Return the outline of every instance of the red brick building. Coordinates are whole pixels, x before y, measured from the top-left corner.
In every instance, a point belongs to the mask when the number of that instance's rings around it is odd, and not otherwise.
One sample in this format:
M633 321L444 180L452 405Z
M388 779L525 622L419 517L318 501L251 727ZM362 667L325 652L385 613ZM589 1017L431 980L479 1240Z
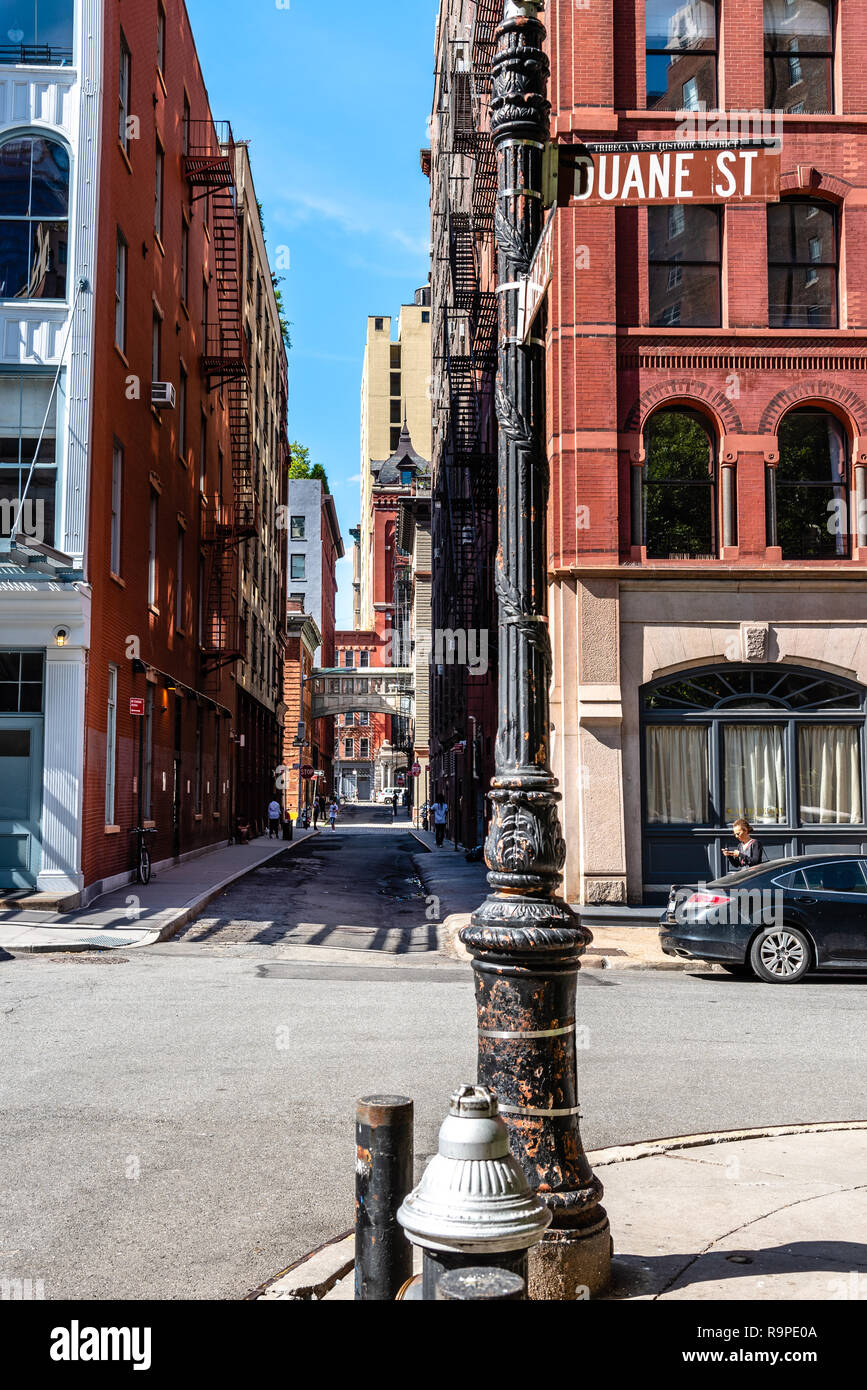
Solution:
M258 218L245 155L245 197L237 196L235 148L229 128L213 121L186 10L178 0L148 7L121 0L105 6L104 86L96 273L92 461L87 568L93 603L86 699L83 875L88 896L126 876L131 860L130 828L142 821L156 830L151 857L158 863L195 853L232 836L237 811L264 815L279 758L282 712L256 705L257 693L281 691L285 601L284 547L277 539L277 509L285 503L285 355L281 339L264 347L251 337L252 215ZM248 622L239 569L239 547L244 546L244 593L255 584L256 610ZM276 624L260 621L259 592L279 614ZM259 457L266 446L277 463L266 478ZM144 699L144 717L131 714L130 697ZM238 767L243 769L244 806L238 800ZM243 710L239 711L238 671L243 677Z
M545 6L551 67L551 137L562 146L584 141L655 141L746 133L734 113L781 112L781 201L629 207L571 204L554 214L553 280L547 298L547 394L551 490L549 516L550 614L554 649L553 752L564 798L567 893L584 901L639 901L661 895L671 880L693 881L719 872L734 815L749 816L772 859L813 848L842 849L867 846L865 710L867 706L864 503L867 498L867 267L859 251L867 232L867 3L736 0L679 4L672 0L608 0L585 7L563 2Z

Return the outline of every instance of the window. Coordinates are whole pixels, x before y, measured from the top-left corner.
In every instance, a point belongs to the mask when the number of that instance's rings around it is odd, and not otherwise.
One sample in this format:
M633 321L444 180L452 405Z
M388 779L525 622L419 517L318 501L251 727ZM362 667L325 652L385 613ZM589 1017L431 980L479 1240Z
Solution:
M201 417L199 462L199 489L201 493L206 493L207 473L208 422L206 414L202 410Z
M365 711L361 711L358 715L358 721L361 726L368 726L370 722L369 712Z
M392 371L390 374L390 397L401 397L401 375L400 371Z
M123 478L123 447L116 442L113 449L112 470L110 557L110 571L117 576L121 576L121 525Z
M158 140L157 140L155 152L154 214L154 230L157 237L162 238L163 212L164 163L165 161L164 152Z
M63 389L63 376L56 393L53 388L53 374L0 373L0 537L10 537L14 528L53 546L55 542L58 394Z
M144 754L143 793L143 816L146 820L151 818L152 812L153 749L153 726L154 694L153 687L149 685L145 698Z
M42 652L0 651L0 713L40 713L43 707L43 675L44 665Z
M685 4L680 0L646 0L646 105L648 109L677 110L713 110L717 104L717 31L716 4L711 0L694 0Z
M153 316L152 335L152 381L161 381L161 334L162 322L161 317L155 309Z
M200 815L202 811L202 771L203 713L202 709L198 708L196 714L195 761L194 787L195 805L195 814Z
M390 423L399 425L401 422L401 402L398 398L390 401Z
M183 101L182 132L182 151L185 156L190 153L190 131L191 111L188 98L185 93Z
M348 648L345 652L345 668L354 668L354 651Z
M836 209L830 204L807 199L791 198L769 206L767 214L769 325L773 327L803 327L834 328L838 326L837 292L838 258L837 246L838 234Z
M796 5L787 0L764 0L765 68L765 107L770 110L817 112L831 112L833 108L833 48L834 14L833 0L799 0Z
M783 560L845 559L849 553L848 527L845 523L847 484L847 435L838 419L828 412L811 408L793 410L783 418L778 429L779 461L775 467L768 467L768 545L780 545Z
M290 558L290 578L293 580L306 579L306 556L302 554L292 554Z
M799 811L801 824L858 824L863 821L860 770L860 732L856 726L840 724L804 724L798 729L799 793Z
M679 325L684 327L717 326L721 324L721 227L719 209L705 206L649 207L648 212L649 281L649 316L651 326Z
M396 427L392 427L390 433L390 447L393 454L399 448L401 430Z
M716 519L715 451L709 427L704 417L694 410L676 407L658 411L651 416L644 429L645 462L642 481L643 534L647 557L673 560L716 557Z
M382 331L384 321L382 317L376 317L375 320L375 331Z
M189 229L185 217L182 216L181 241L180 280L180 291L182 301L186 304L188 300L189 234Z
M126 241L119 229L117 233L116 250L115 311L115 343L121 351L125 351L126 343L126 304L128 248Z
M66 64L73 60L73 0L58 0L47 4L42 0L19 0L14 7L4 4L3 31L0 35L0 63Z
M867 894L867 884L861 862L855 859L846 861L833 861L819 865L805 866L802 871L806 887L815 891L838 893L848 893Z
M114 825L115 807L116 765L118 667L114 665L109 665L108 673L105 788L105 824Z
M369 661L370 655L369 650L362 650L360 653L360 667L368 667L370 663Z
M430 323L430 311L424 309L421 314L421 323Z
M351 737L344 740L344 757L348 759L354 759L354 741Z
M151 607L157 604L157 558L158 536L158 493L151 487L149 506L148 557L148 603Z
M166 20L165 13L161 4L157 8L157 50L156 54L157 64L157 68L162 76L165 72L165 28Z
M370 756L370 740L366 737L360 738L360 757L367 760Z
M131 88L131 53L121 30L120 43L118 97L118 139L123 150L128 154L130 145L130 110Z
M184 527L179 524L177 532L177 547L175 589L175 630L179 633L183 633L185 626L184 601L184 564L185 532Z
M69 155L65 146L55 140L29 135L5 140L0 147L0 299L62 299L66 298L69 194Z
M206 353L209 333L209 284L207 278L203 277L202 292L202 335Z
M186 463L187 425L186 413L187 407L187 373L183 366L179 366L178 397L177 405L178 437L178 455Z
M412 469L400 469L401 485L404 486L410 486L412 482Z
M292 515L290 518L290 539L299 540L305 538L305 529L306 519L304 515Z

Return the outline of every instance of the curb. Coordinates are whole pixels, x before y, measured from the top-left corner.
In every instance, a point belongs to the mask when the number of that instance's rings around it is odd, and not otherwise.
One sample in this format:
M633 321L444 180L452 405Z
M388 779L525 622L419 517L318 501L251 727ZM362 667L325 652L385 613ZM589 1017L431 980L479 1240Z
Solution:
M1 948L12 954L52 954L141 949L169 939L201 913L203 909L227 887L266 864L283 852L296 847L319 833L318 829L300 839L281 843L281 847L256 862L236 870L208 888L204 894L189 900L160 926L147 929L144 938L133 942L94 946L91 942L69 942L57 944L33 944ZM105 935L118 929L93 925L92 929L86 925L81 927L82 932L92 930L92 936ZM58 930L71 930L57 923ZM130 931L136 926L130 923Z
M612 1147L588 1152L587 1159L593 1169L648 1158L682 1150L755 1139L867 1130L866 1121L814 1122L687 1135ZM350 1230L324 1243L245 1296L245 1300L256 1300L267 1296L269 1290L282 1279L288 1279L286 1291L273 1297L312 1302L321 1299L354 1267L354 1253L350 1259L350 1241L355 1231ZM309 1262L312 1268L305 1275L304 1268Z

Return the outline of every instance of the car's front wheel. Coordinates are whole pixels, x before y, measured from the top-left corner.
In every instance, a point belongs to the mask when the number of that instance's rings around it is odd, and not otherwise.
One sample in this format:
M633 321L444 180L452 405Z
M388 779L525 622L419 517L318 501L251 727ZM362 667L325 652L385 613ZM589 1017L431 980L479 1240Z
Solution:
M789 926L783 926L766 931L755 938L750 951L750 961L755 974L761 979L769 983L790 984L797 983L810 969L812 957L810 944L807 938L799 929Z

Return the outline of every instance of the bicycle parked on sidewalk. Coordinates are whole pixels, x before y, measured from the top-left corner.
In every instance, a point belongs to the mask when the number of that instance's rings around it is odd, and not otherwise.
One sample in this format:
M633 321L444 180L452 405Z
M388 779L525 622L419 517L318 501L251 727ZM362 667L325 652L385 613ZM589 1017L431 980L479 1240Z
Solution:
M151 875L151 858L147 843L146 836L157 834L156 829L138 826L131 829L129 833L137 836L134 863L135 880L145 886L149 883Z

